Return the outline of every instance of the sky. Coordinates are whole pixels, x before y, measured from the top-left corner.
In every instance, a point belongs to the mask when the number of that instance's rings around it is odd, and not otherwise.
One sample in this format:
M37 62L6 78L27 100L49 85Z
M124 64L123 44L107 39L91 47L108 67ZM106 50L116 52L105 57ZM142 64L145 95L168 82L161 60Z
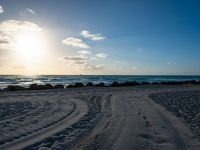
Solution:
M0 74L54 74L61 74L66 75L70 74L129 75L200 75L200 0L103 0L99 1L95 0L61 0L57 1L53 0L0 0Z

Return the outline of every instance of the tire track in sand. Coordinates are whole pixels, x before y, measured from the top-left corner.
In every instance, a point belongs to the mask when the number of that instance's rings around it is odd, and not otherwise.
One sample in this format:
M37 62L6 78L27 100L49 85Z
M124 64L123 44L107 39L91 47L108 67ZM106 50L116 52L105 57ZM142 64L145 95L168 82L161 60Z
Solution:
M84 102L78 99L73 98L73 99L69 100L72 101L74 104L75 102L76 107L75 108L71 114L54 125L51 126L42 130L29 135L25 137L23 137L10 143L4 145L0 148L5 150L7 149L12 150L17 150L22 149L28 146L43 140L44 139L51 136L60 131L64 129L69 126L70 126L79 120L87 113L88 109L87 104Z

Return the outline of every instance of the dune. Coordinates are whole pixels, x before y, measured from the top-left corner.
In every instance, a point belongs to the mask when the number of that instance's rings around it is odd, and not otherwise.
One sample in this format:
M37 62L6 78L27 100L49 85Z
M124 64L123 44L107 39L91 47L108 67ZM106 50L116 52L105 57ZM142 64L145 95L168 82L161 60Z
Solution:
M200 149L199 128L195 128L191 125L198 122L187 122L184 118L199 119L197 114L187 113L189 110L184 106L189 99L191 102L186 104L193 106L193 100L195 104L199 102L195 100L200 92L200 86L196 85L142 85L133 87L100 87L96 86L92 87L85 87L62 89L23 91L2 92L0 95L0 149L9 150L32 150L61 149L65 150L70 149L77 149L94 150L99 149L112 150L145 150L149 149L156 150L173 150ZM183 95L187 94L186 99L182 100L184 96L180 99L179 95ZM198 94L195 98L194 93Z

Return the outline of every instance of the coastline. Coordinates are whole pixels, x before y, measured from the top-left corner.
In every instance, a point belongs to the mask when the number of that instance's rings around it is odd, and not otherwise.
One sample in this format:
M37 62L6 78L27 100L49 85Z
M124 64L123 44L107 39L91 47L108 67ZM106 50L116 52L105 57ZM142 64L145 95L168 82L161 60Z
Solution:
M110 84L105 84L104 82L100 82L95 84L93 82L89 82L85 84L81 82L76 82L72 84L66 85L66 86L62 84L58 84L54 85L48 83L46 84L31 84L27 87L18 85L8 85L6 88L0 89L0 91L17 91L34 90L42 90L57 89L72 88L89 87L128 87L144 85L200 85L200 80L188 80L186 81L171 81L153 82L138 82L134 81L132 82L128 81L124 82L119 82L115 81Z
M27 88L32 84L36 84L40 85L51 84L52 86L61 85L61 83L64 87L72 85L76 83L81 83L85 85L89 84L87 83L91 83L94 85L101 83L105 83L105 86L110 86L113 82L117 82L121 84L127 82L136 82L140 84L143 83L150 83L150 84L154 83L169 82L173 82L196 81L200 81L200 76L194 75L196 76L188 75L37 75L33 76L11 75L0 75L0 89L5 89L6 87L10 85L21 86Z

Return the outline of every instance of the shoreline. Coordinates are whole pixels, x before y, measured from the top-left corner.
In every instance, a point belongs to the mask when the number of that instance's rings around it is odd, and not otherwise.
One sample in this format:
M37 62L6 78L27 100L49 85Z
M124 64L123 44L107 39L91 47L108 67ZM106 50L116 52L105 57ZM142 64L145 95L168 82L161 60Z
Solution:
M72 88L87 87L130 87L134 86L149 85L200 85L200 80L189 80L185 81L172 81L154 82L138 82L134 81L120 82L114 81L113 83L109 84L105 84L104 82L100 82L96 84L92 83L94 82L89 82L86 84L85 84L81 82L76 82L73 84L66 85L66 86L62 84L58 84L54 85L48 83L46 84L31 84L27 87L19 85L8 85L6 88L0 89L0 91L18 91L35 90L41 90L58 89Z

